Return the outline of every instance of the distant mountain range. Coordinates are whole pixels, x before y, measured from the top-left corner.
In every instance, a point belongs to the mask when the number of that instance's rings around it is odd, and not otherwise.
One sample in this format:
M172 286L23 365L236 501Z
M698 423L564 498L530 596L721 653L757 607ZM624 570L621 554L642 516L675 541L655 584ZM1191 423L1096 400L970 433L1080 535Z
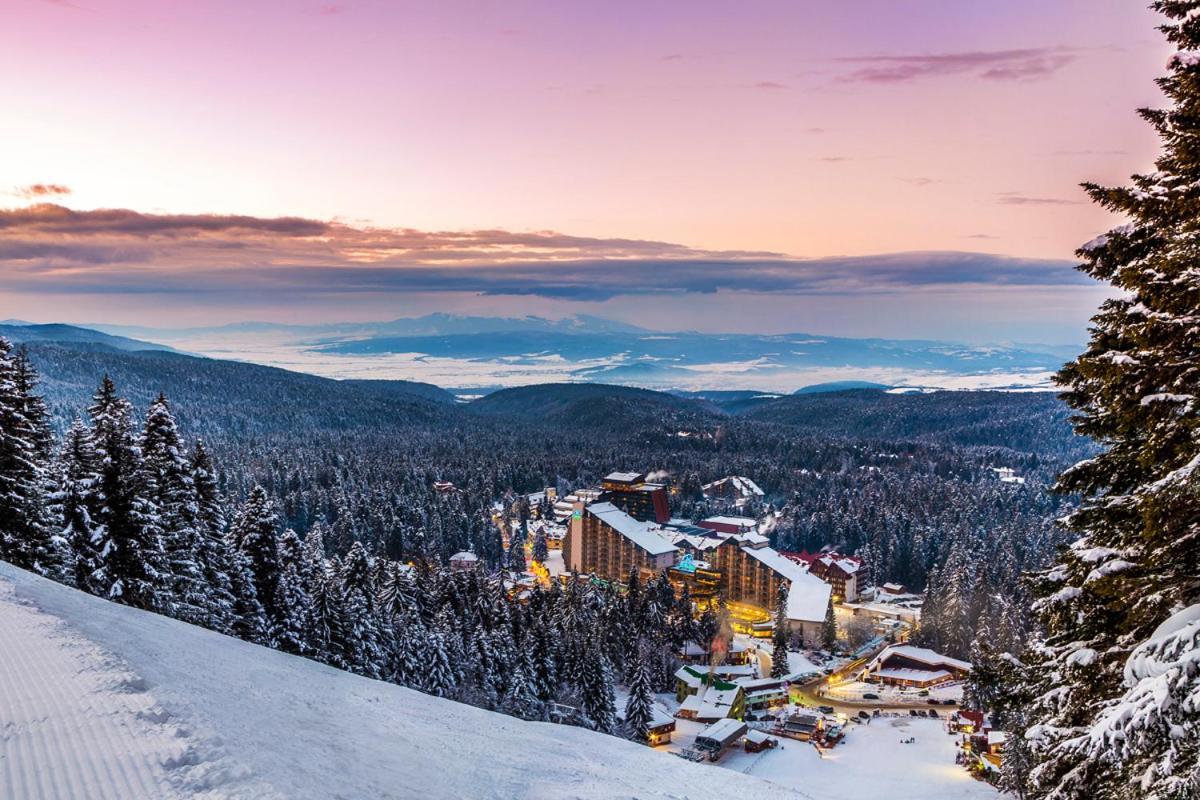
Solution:
M547 382L609 383L677 391L732 389L786 393L815 386L837 387L1048 388L1050 375L1079 350L1075 347L1026 344L975 346L937 341L836 337L805 333L768 335L661 332L588 315L555 320L532 316L516 318L461 316L440 313L388 321L302 325L250 322L224 326L172 330L112 325L93 326L111 335L148 341L190 352L269 364L331 377L414 379L460 390L490 389Z

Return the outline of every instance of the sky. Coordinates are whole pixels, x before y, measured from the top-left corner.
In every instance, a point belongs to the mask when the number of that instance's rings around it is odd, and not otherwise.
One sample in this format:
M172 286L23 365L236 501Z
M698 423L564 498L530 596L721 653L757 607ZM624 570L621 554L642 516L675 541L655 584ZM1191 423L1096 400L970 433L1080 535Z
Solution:
M486 314L600 315L653 328L1073 343L1086 339L1086 320L1107 291L1072 270L1074 249L1119 221L1087 202L1079 182L1115 183L1152 168L1156 139L1134 109L1162 103L1155 84L1169 56L1151 11L1129 0L863 0L859 2L343 2L146 2L5 0L0 52L0 92L0 318L179 326L259 319L290 322L381 319L440 311Z

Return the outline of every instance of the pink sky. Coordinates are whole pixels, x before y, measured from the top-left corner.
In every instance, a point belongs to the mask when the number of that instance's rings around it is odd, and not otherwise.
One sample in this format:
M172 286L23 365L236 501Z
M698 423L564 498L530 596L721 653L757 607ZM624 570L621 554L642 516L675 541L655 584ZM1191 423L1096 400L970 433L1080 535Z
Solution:
M17 187L50 182L71 189L53 200L76 209L126 208L148 213L287 216L424 230L558 231L585 237L676 242L704 251L766 251L804 258L916 251L971 251L1041 259L1071 259L1073 249L1113 223L1076 188L1081 179L1115 182L1151 166L1156 140L1133 109L1161 102L1153 82L1168 57L1150 12L1129 0L898 2L459 3L115 2L9 2L0 31L1 85L0 206L23 206ZM1070 307L1050 322L1058 339L1081 327L1098 294L1082 289L1061 298L1040 290L1046 308ZM396 299L378 296L320 311L319 316L349 317L412 312ZM63 306L27 286L0 307L9 316L42 316ZM728 327L792 327L785 307L766 320L731 313ZM265 305L227 310L226 318L287 317L290 311ZM72 316L94 319L104 305L87 293L72 298ZM446 307L478 306L477 294L447 298ZM593 313L643 314L609 301ZM129 314L149 320L154 309L131 302ZM572 306L541 297L532 311ZM210 307L183 309L183 316L213 318ZM665 318L687 318L685 305L663 309ZM1003 307L1003 292L983 304Z

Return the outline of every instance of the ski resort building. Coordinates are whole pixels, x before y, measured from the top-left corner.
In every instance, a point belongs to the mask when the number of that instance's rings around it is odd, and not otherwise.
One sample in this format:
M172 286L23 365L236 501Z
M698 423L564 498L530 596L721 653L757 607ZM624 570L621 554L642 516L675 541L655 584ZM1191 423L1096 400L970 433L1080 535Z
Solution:
M585 507L580 504L572 518L570 528L563 547L565 564L570 571L585 574L593 574L605 580L620 582L626 580L633 569L637 568L644 578L649 579L675 564L678 550L660 531L656 525L639 520L609 502L597 502Z
M668 493L666 487L661 484L647 482L646 475L641 473L613 472L604 478L601 484L604 499L639 521L662 523L666 522L670 516Z
M647 485L641 473L613 473L605 478L601 500L589 503L581 499L575 503L563 548L566 570L614 582L624 582L635 568L645 580L665 571L678 592L685 586L694 599L703 600L722 594L734 616L734 624L749 633L755 623L769 623L781 583L788 586L786 625L809 645L818 644L832 591L830 586L772 548L767 538L755 531L755 520L741 517L715 517L696 525L678 520L657 521L640 519L612 501L622 493L637 495ZM639 508L653 509L656 499ZM626 507L637 508L637 503L630 500Z
M891 645L879 653L861 672L862 680L898 686L924 688L964 678L972 669L972 665L968 662L942 655L932 650L908 645Z
M863 565L862 559L854 556L846 556L834 551L811 554L806 551L798 553L784 553L785 557L807 566L809 572L830 585L835 602L856 602L859 597L859 578Z
M764 492L753 480L740 476L730 476L701 486L704 496L710 499L729 502L740 508L742 506L753 500L764 497Z

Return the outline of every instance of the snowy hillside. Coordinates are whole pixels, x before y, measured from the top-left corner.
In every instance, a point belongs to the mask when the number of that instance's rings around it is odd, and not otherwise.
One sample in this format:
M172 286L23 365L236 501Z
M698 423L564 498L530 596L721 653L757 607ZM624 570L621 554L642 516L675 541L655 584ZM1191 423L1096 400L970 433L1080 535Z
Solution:
M697 765L618 739L575 728L522 721L357 676L66 588L0 561L0 797L17 799L74 798L134 800L144 798L694 798L755 796L756 800L798 797L783 788L729 770Z

